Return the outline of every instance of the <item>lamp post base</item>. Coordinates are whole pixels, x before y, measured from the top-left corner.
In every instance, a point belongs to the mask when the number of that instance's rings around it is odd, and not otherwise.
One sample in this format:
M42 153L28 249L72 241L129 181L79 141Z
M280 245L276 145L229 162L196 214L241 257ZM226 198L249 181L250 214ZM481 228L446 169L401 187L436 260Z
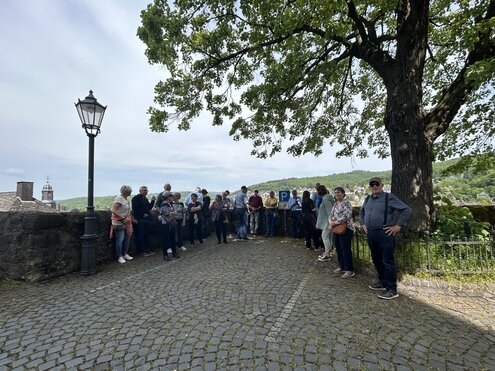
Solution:
M80 275L85 276L96 274L97 259L96 240L98 236L97 234L89 235L84 234L81 238L82 242L81 259L81 266Z

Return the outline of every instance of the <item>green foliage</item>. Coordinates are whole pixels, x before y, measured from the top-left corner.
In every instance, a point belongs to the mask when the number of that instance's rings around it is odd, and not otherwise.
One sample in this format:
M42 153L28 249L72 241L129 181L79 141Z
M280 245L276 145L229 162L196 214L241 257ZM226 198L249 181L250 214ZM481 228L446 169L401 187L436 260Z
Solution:
M459 159L433 163L433 176L435 183L434 191L438 202L449 197L458 201L470 202L482 205L492 205L491 201L487 198L479 198L480 193L485 193L491 198L495 200L495 169L478 172L472 171L465 171L460 174L452 175L445 175L446 171L458 163ZM248 185L251 190L257 189L261 192L298 189L306 189L311 190L317 182L325 185L331 190L335 187L340 186L351 190L358 186L367 187L367 183L370 178L376 176L381 177L385 184L390 185L391 179L391 171L376 172L357 170L351 172L311 177L279 179L256 184ZM87 201L86 197L79 197L60 201L60 203L69 211L75 209L86 211ZM95 209L107 209L111 208L115 196L94 197ZM190 192L182 191L183 197Z
M166 132L170 124L176 123L180 129L187 130L202 111L207 109L213 116L213 124L232 123L230 133L236 141L242 138L253 140L253 155L267 157L283 149L282 143L290 142L288 152L294 155L308 153L321 154L324 147L339 145L338 156L366 157L371 150L380 157L389 156L389 137L383 121L389 97L405 87L391 85L390 80L399 85L399 79L386 75L403 64L418 58L418 76L423 76L420 110L426 111L437 108L445 113L432 132L446 130L434 147L437 158L443 160L459 155L488 153L493 150L495 131L494 79L493 32L495 18L487 13L493 0L467 1L435 0L424 13L420 7L424 2L403 3L361 0L354 1L208 0L156 0L141 13L142 24L136 34L146 45L146 54L150 63L162 65L168 73L155 87L155 105L149 108L151 131ZM429 24L424 41L406 26L405 12L410 13L415 25ZM444 95L449 89L472 92L447 102ZM400 59L400 46L406 48L401 52L418 53L417 58ZM421 56L427 54L425 61L421 64ZM439 133L430 136L434 142ZM424 47L428 39L428 53Z
M87 207L87 197L76 197L78 198L73 198L60 201L60 205L66 208L67 212L76 209L80 211L85 212ZM111 209L114 200L116 196L105 196L101 197L95 197L93 202L95 210L104 209Z
M444 199L444 204L437 207L437 220L432 237L438 239L443 239L447 240L451 238L467 238L486 239L490 237L489 228L491 224L484 222L477 222L468 208L453 205L448 199Z
M452 175L446 174L447 170L457 164L461 160L457 159L441 162L433 163L433 178L435 182L434 192L436 200L440 201L445 198L450 198L461 202L470 202L483 205L492 205L490 199L486 198L478 198L480 194L485 193L491 198L495 200L495 169L477 172L473 171L465 171L460 174ZM375 172L358 170L346 173L335 174L323 176L300 178L291 178L278 180L274 180L262 183L250 185L249 189L257 189L262 192L275 191L289 189L313 189L316 182L326 185L330 189L339 186L352 190L357 186L361 186L367 188L367 183L370 178L374 176L381 177L385 184L391 185L391 171Z
M338 186L342 186L349 189L358 186L367 187L368 180L372 177L377 176L381 177L386 184L390 184L391 172L389 171L377 172L359 170L351 172L314 177L296 178L292 178L277 180L256 184L250 185L249 189L257 189L261 192L275 191L289 189L313 189L316 183L324 184L330 190Z

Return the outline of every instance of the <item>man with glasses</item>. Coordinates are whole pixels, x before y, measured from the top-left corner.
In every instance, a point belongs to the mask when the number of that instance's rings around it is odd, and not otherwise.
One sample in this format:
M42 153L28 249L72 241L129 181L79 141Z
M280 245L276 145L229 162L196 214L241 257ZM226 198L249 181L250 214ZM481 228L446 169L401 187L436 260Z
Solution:
M394 195L383 191L383 183L381 179L377 177L372 177L369 182L369 186L372 194L366 198L360 212L360 221L366 234L373 261L378 274L378 280L370 285L369 288L376 291L380 291L378 298L390 300L398 297L397 290L397 279L396 266L394 254L395 246L395 236L407 223L411 215L412 211L408 206ZM398 212L398 218L394 217Z

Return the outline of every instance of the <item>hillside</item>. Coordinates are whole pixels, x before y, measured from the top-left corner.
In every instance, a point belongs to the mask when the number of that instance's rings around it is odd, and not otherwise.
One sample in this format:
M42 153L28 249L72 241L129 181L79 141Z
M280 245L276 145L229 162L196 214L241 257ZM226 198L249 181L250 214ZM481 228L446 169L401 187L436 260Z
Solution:
M468 171L460 175L450 176L443 175L444 170L456 163L459 159L455 159L433 164L433 172L434 190L438 198L441 197L447 197L452 201L467 202L483 204L491 204L490 198L495 201L495 169L475 174ZM358 170L346 173L333 174L324 176L300 178L292 178L270 181L249 186L251 190L257 189L261 192L267 192L271 190L313 189L316 182L324 184L331 189L335 187L340 186L346 189L353 190L356 196L354 202L359 202L363 195L367 190L367 183L370 178L374 176L381 177L386 185L390 185L391 179L391 171L374 172L368 171ZM354 189L357 187L364 187L364 191Z
M433 164L434 190L440 197L447 197L454 201L474 202L484 204L490 203L490 198L495 200L495 169L476 174L469 172L454 176L444 176L441 172L459 160L450 160ZM375 172L371 171L357 170L351 172L312 177L283 179L254 184L248 186L250 190L258 189L262 193L272 191L299 189L313 189L316 182L327 185L330 189L334 187L341 186L347 189L353 189L357 186L367 188L367 181L374 176L381 177L385 184L390 184L391 176L391 171ZM68 210L77 209L84 211L86 207L86 196L59 201ZM95 209L110 209L115 196L94 197ZM184 196L189 192L180 192ZM210 196L216 194L211 192Z

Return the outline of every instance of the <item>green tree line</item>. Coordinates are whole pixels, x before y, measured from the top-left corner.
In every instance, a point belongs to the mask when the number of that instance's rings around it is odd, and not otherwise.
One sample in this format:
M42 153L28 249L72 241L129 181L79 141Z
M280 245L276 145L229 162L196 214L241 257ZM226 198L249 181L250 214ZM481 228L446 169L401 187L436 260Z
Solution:
M483 193L487 194L491 199L495 199L495 169L478 172L468 171L455 175L444 174L446 170L459 160L455 159L433 164L434 189L438 199L445 197L466 202L475 202L481 204L490 204L490 199L477 196ZM367 187L367 183L370 178L376 176L381 177L385 184L390 185L391 177L391 171L374 172L359 170L350 172L312 177L279 179L250 185L249 190L257 189L261 192L298 189L313 189L316 182L326 185L330 189L340 186L351 190L357 186ZM59 201L69 212L74 209L85 210L87 205L86 196ZM94 197L95 209L107 209L111 208L115 195L111 196ZM182 197L189 192L181 192Z

